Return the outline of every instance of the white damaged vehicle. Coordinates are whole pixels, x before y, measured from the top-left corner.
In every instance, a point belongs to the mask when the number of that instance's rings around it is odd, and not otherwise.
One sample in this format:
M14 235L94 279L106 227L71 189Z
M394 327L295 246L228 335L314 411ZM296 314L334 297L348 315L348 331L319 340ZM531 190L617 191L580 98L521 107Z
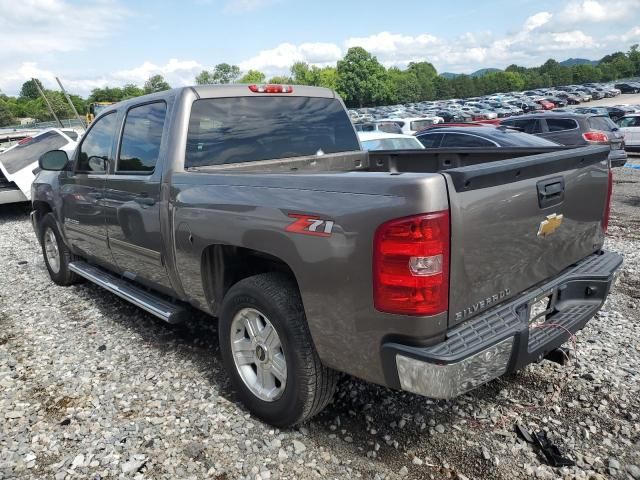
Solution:
M31 185L36 175L39 171L38 160L41 155L51 150L64 150L70 155L74 150L80 138L80 134L76 131L71 129L56 129L52 128L40 131L32 136L23 139L17 144L0 153L0 205L5 204L29 201L31 197Z

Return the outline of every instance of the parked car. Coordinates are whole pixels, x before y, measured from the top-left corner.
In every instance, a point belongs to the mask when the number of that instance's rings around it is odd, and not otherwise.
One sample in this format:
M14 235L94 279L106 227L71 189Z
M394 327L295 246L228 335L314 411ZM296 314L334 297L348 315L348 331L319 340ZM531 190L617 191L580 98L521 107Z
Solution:
M640 151L640 114L629 114L617 120L617 124L623 134L624 134L626 147L625 148L629 151L637 152Z
M550 101L546 99L539 99L535 100L535 102L541 105L544 110L551 110L555 108L555 104Z
M441 117L434 116L430 117L413 117L395 118L391 117L386 119L387 121L391 121L398 124L402 128L402 133L407 135L411 135L418 131L423 129L435 123L442 123L443 119Z
M499 148L486 151L449 150L446 160L434 151L363 152L343 104L333 91L317 87L270 85L203 85L155 93L109 106L93 123L72 155L55 149L40 157L41 170L34 182L32 220L49 276L58 285L70 285L85 278L170 323L191 318L190 306L216 318L221 358L238 396L254 415L282 428L308 420L330 403L339 370L372 382L436 398L450 398L549 355L589 321L603 305L622 259L617 253L602 251L611 198L611 171L604 163L609 149L596 146L572 150L537 147L520 153ZM91 197L95 217L79 215L71 198ZM493 128L495 135L520 137L527 134Z
M615 84L615 88L621 91L621 93L626 94L630 93L634 94L640 92L640 84L636 82L626 82L622 83L619 83Z
M0 204L15 203L31 200L31 185L36 174L39 170L38 165L38 159L44 153L53 149L59 149L71 153L77 144L78 134L75 130L52 128L35 132L30 136L24 137L17 143L0 154Z
M426 148L489 148L504 147L508 148L519 147L558 147L557 143L550 141L509 128L498 128L491 126L467 126L463 127L455 127L433 128L420 132L416 136Z
M517 128L526 133L532 134L564 145L574 145L605 144L611 147L609 158L613 167L623 166L627 160L627 155L625 149L625 137L614 122L606 115L598 114L596 115L554 111L543 114L535 114L525 115L517 118L504 120L501 124Z
M358 123L354 124L356 131L361 132L378 132L394 133L401 134L402 130L400 126L395 122L383 120L377 120L373 122L363 123Z
M421 149L425 148L415 136L409 135L378 132L358 132L358 136L362 146L366 150L400 150Z

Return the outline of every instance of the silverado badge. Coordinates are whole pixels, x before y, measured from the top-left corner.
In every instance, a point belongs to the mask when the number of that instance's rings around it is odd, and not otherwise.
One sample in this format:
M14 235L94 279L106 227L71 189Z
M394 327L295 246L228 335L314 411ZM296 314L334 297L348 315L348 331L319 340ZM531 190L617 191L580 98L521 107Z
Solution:
M545 220L540 223L539 228L537 235L541 237L545 237L553 233L561 224L563 220L563 214L557 214L553 213L553 214L547 216Z

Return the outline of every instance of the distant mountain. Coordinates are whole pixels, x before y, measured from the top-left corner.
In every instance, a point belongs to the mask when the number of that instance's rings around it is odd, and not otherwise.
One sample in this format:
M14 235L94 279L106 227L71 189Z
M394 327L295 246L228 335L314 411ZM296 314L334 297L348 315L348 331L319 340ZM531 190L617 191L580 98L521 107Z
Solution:
M568 59L558 63L563 66L568 67L576 65L588 64L593 65L598 65L599 61L591 60L580 58L570 58Z
M503 71L497 68L485 68L466 75L473 77L478 77L490 73ZM458 73L444 72L439 75L447 79L452 79L460 75L462 75Z

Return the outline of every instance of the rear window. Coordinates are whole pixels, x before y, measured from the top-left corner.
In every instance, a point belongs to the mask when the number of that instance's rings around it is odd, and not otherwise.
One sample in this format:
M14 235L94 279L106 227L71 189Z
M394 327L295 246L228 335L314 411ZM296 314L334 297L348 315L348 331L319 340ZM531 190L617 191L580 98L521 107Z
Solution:
M25 143L5 152L0 155L0 161L3 165L9 174L13 174L22 169L38 161L39 157L50 150L57 150L67 145L68 140L55 131L49 131L35 137Z
M462 148L490 148L498 146L494 142L474 135L459 133L446 133L442 142L442 147L455 148L457 147Z
M607 116L595 116L588 119L588 123L591 129L610 132L617 127L615 123Z
M439 148L440 144L443 134L441 133L426 133L416 137L422 144L426 148Z
M387 133L399 134L403 133L401 127L396 123L390 122L388 123L379 123L378 126L378 130Z
M427 119L424 120L410 121L410 129L413 131L419 131L425 128L430 126L434 124L433 120Z
M546 121L549 132L553 132L574 129L578 128L577 122L573 119L563 118L547 118Z
M335 99L299 97L264 96L260 97L235 97L197 100L193 105L188 130L185 167L227 164L359 150L359 144L348 116L341 103Z

